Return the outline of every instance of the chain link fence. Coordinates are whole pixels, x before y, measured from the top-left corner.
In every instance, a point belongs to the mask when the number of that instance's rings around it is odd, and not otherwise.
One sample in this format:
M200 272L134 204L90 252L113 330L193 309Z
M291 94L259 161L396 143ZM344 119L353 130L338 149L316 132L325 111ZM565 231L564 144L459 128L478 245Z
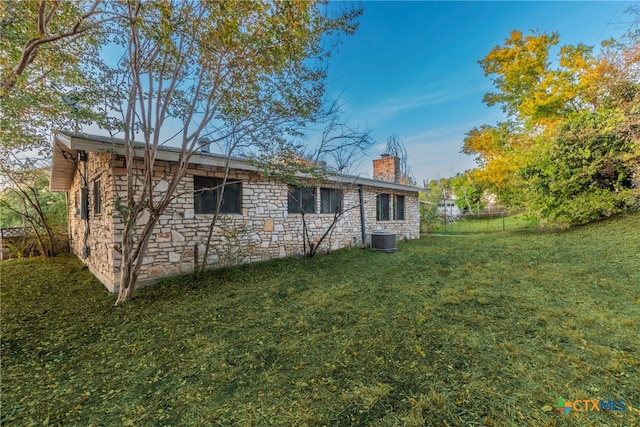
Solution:
M505 209L470 214L464 213L453 215L439 212L429 218L423 218L422 233L450 234L485 233L513 231L532 229L536 228L536 221L527 218L524 214L510 212Z

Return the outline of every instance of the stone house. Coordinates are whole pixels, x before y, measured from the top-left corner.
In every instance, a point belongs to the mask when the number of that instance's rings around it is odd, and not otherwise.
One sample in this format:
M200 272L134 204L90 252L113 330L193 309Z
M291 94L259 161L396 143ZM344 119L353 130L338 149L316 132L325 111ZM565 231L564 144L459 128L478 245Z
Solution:
M375 160L374 179L351 176L334 176L317 185L306 187L295 187L266 176L244 159L231 159L229 173L209 260L211 266L227 265L300 255L303 247L303 232L300 209L304 209L309 231L316 241L330 225L340 204L345 211L321 246L323 251L367 243L373 231L394 232L399 240L419 238L419 211L418 194L421 189L396 182L399 163L395 156ZM50 185L50 190L67 192L70 249L111 292L117 291L120 278L120 246L124 224L115 207L115 200L126 198L127 169L138 165L125 165L123 142L106 137L74 134L62 132L55 134ZM215 189L224 175L225 157L198 151L190 160L188 173L180 182L175 197L158 223L151 238L139 277L139 284L149 283L160 277L192 271L203 255L207 232L219 194ZM166 190L179 153L173 148L163 148L158 151L153 180L154 192L160 193ZM136 222L145 223L147 218L143 216Z

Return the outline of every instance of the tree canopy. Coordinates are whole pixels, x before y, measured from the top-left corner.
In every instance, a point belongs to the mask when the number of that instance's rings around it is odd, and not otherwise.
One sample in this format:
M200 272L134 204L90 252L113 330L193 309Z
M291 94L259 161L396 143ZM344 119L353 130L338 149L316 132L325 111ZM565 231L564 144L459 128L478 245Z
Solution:
M116 200L116 212L126 225L123 236L121 302L131 297L147 244L157 220L174 197L178 181L184 176L190 157L205 144L219 147L224 153L251 156L277 147L286 150L296 146L305 126L318 120L323 103L327 61L338 35L354 33L362 9L318 1L230 2L202 0L180 0L111 2L102 0L82 2L63 2L41 0L28 2L11 1L0 4L2 28L0 72L0 97L1 161L4 170L19 174L46 162L50 152L50 138L53 129L80 129L83 124L96 123L114 136L123 136L127 165L134 165L133 144L141 142L146 146L142 169L128 167L126 197ZM158 148L166 143L180 149L178 164L167 190L161 195L154 193L153 170Z
M319 2L225 2L224 1L132 2L114 6L118 15L126 16L114 39L126 52L113 73L123 88L122 123L127 165L135 165L134 142L139 141L145 144L143 168L127 168L127 198L117 205L117 212L123 218L122 275L117 305L131 298L150 238L157 222L175 196L178 185L186 173L190 158L203 143L226 147L225 154L240 150L246 155L264 151L270 146L289 148L301 125L314 119L322 104L326 71L321 61L327 55L321 42L326 35L334 33L353 33L360 9L347 9L333 16ZM162 194L155 193L154 168L157 151L165 142L180 148L177 164Z
M533 33L525 35L518 31L512 32L503 45L494 47L480 63L486 75L492 77L496 91L485 95L484 102L489 106L500 105L508 117L502 124L478 126L467 133L462 152L475 156L478 167L472 174L480 185L497 195L502 203L515 208L525 207L529 212L553 227L564 227L587 222L637 208L640 189L634 183L638 178L640 159L640 54L638 33L635 29L619 41L606 40L596 54L593 47L582 45L559 46L560 34Z

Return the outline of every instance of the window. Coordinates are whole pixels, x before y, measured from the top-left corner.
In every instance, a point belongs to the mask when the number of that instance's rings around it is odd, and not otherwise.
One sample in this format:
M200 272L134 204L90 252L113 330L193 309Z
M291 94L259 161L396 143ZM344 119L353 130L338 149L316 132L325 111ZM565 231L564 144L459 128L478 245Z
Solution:
M218 202L218 198L222 195L222 202L220 208L219 213L234 214L241 214L241 199L242 195L241 188L241 183L237 182L231 183L227 182L223 191L222 186L223 182L223 178L215 178L198 176L194 176L194 212L197 214L214 214Z
M341 210L342 198L342 192L340 189L326 188L320 188L320 198L321 204L320 209L320 213L336 213Z
M376 199L376 219L379 221L389 220L390 218L389 214L390 206L390 194L379 194Z
M397 195L395 198L394 209L394 220L404 220L405 218L405 196L401 195Z
M315 188L290 186L288 192L288 213L299 213L303 212L308 213L315 213Z
M101 198L100 183L100 179L96 179L93 183L93 211L94 215L99 215L101 212Z
M89 199L88 188L84 187L83 186L80 190L80 219L87 220L89 217Z

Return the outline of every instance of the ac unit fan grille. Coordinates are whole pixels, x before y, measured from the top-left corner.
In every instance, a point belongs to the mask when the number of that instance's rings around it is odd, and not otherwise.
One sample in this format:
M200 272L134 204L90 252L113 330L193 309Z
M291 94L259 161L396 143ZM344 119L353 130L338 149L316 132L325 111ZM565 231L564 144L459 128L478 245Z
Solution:
M387 252L394 252L397 250L396 243L396 236L394 233L386 232L376 232L371 234L371 249Z

